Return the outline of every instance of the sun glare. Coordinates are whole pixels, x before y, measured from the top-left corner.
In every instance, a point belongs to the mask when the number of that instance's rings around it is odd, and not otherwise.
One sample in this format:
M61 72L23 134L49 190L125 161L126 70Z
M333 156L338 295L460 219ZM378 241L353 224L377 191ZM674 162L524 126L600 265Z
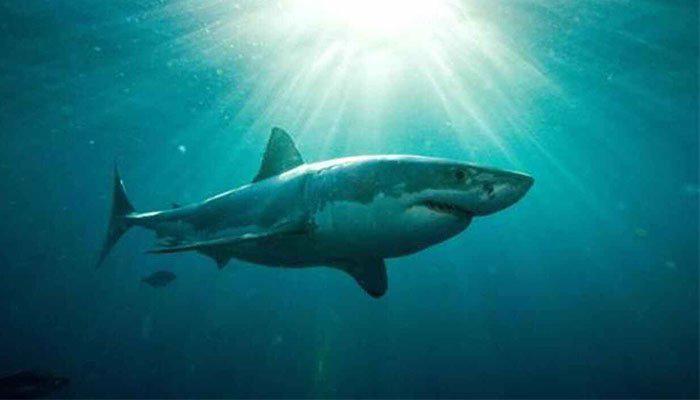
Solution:
M343 33L356 40L375 40L398 39L430 34L432 29L440 22L440 15L444 10L445 2L424 0L325 0L320 1L304 0L297 0L289 5L297 10L297 16L306 17L306 22L344 31Z

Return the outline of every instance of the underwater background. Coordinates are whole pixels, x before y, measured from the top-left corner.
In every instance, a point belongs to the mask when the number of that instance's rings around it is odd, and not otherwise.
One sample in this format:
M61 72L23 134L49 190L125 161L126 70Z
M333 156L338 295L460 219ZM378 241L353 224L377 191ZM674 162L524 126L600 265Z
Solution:
M0 374L37 367L72 379L58 397L698 397L698 5L696 1L615 0L567 1L437 1L412 8L395 1L348 4L304 1L141 0L133 1L2 1L0 12ZM537 180L526 197L508 210L474 221L466 233L410 257L388 260L389 290L381 300L369 297L346 275L328 268L274 269L233 261L220 272L211 260L194 254L156 256L144 254L154 241L148 231L133 229L119 242L101 268L94 267L109 217L113 163L118 162L131 201L140 212L194 202L251 181L272 126L288 129L308 162L359 154L416 154L450 158L526 172ZM171 270L178 278L165 288L151 288L140 280L156 270Z

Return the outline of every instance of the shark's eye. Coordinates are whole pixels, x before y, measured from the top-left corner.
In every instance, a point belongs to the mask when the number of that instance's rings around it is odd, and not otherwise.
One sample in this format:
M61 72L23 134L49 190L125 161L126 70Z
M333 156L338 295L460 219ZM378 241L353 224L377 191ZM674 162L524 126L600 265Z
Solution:
M456 170L454 173L455 178L460 181L461 181L465 180L466 176L466 172L465 172L462 170Z

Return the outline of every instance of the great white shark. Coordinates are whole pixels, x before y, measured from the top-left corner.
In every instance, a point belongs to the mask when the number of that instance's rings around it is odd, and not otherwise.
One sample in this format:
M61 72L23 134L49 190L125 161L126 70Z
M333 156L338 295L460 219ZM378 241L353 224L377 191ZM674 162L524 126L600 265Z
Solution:
M444 241L465 230L475 217L490 215L511 206L523 197L533 184L533 178L525 174L484 167L446 159L408 155L377 155L340 158L314 163L305 163L291 137L282 129L273 127L258 173L250 184L225 192L195 204L160 211L137 212L127 198L123 183L115 166L112 210L108 230L97 265L101 264L118 239L131 227L138 226L154 231L159 241L150 253L198 252L212 258L221 269L233 258L267 266L293 268L325 266L341 270L352 276L367 293L375 298L384 295L388 286L385 259L408 255Z

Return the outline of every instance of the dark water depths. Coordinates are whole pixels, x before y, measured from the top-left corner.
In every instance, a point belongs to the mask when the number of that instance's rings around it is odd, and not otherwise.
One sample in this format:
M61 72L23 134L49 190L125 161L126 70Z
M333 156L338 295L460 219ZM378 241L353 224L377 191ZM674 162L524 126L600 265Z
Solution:
M423 28L396 34L360 34L358 26L341 31L285 12L295 3L196 1L85 2L79 1L5 1L0 7L0 134L0 372L42 367L71 378L68 397L194 397L698 397L698 5L694 1L461 2L461 23L446 19L432 42ZM154 240L146 231L128 232L99 271L93 267L108 217L112 163L118 160L131 200L140 211L195 201L248 182L255 173L270 128L276 124L291 131L307 161L370 153L407 153L446 157L528 172L537 182L525 199L505 212L477 220L459 237L411 257L389 260L389 292L378 301L367 296L346 276L330 269L278 270L236 262L219 272L212 261L196 255L158 256L142 254ZM139 280L162 268L178 274L167 288L153 289Z

